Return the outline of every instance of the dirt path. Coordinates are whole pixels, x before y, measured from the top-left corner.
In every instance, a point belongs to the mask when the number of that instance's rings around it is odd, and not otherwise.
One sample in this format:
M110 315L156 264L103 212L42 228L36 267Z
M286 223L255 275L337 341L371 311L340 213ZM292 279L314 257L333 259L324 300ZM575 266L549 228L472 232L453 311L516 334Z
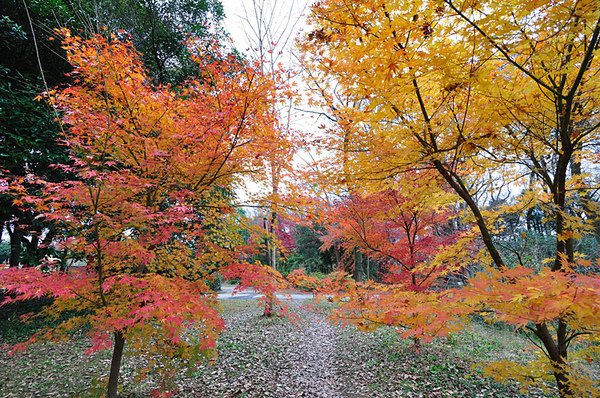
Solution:
M312 313L306 313L305 318L299 327L301 332L297 336L294 343L288 350L286 357L286 367L280 371L280 380L297 393L288 396L324 398L341 398L342 396L339 391L340 382L336 367L335 327L325 321L322 316Z
M339 391L339 378L335 369L335 327L327 323L322 316L311 312L300 310L301 318L296 323L276 318L269 319L260 317L260 309L248 306L247 302L240 301L228 305L236 305L244 309L226 315L228 330L221 336L219 357L214 366L201 365L195 377L182 381L182 396L234 398L232 397L297 398L301 397L322 398L343 398Z

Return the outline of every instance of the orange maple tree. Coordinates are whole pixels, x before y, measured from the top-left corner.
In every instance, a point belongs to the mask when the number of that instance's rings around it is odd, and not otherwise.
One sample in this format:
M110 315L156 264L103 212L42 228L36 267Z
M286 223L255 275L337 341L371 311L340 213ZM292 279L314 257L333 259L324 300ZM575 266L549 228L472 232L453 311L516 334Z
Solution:
M189 39L190 51L199 69L198 76L177 87L156 84L148 77L134 48L113 36L107 38L98 36L85 40L63 30L63 44L73 68L72 85L46 94L61 114L65 129L64 141L71 155L72 164L64 167L74 178L60 183L45 183L43 197L34 200L46 217L61 223L71 233L64 247L84 256L87 266L65 272L37 269L13 269L0 272L0 286L12 293L2 303L48 295L55 299L40 315L55 317L67 311L71 316L57 326L37 333L25 345L41 338L64 338L72 330L88 325L93 344L90 351L112 347L113 353L106 396L117 397L120 366L125 343L132 353L146 356L151 367L159 357L165 366L169 358L180 358L189 364L213 354L216 338L225 325L215 309L216 298L208 286L214 267L241 259L240 244L228 238L227 222L219 232L216 226L233 212L226 195L218 194L234 188L242 174L249 173L260 179L261 157L278 145L273 136L273 107L278 95L275 90L276 79L261 72L259 66L222 52L216 43Z

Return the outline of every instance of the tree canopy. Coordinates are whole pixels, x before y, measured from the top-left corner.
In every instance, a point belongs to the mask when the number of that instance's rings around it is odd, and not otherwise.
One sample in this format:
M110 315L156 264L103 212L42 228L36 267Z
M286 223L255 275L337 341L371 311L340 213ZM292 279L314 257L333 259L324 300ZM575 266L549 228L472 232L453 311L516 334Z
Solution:
M540 355L528 365L503 360L487 366L486 374L526 386L551 379L561 397L599 395L594 379L581 363L597 359L600 304L599 99L600 3L591 0L527 1L415 0L316 1L310 8L308 32L299 39L299 71L276 64L278 44L267 39L279 35L264 2L255 3L258 48L248 57L223 45L223 8L218 0L48 2L2 2L6 13L0 19L0 51L16 55L0 62L0 183L0 226L10 232L11 270L0 270L1 305L46 296L53 298L40 314L59 321L28 340L65 338L74 330L85 330L93 342L92 350L113 348L106 395L116 397L124 347L147 359L147 369L193 364L214 356L217 338L224 326L211 285L219 276L238 281L238 290L248 288L260 293L265 316L290 314L277 293L295 286L335 303L330 308L333 318L368 331L387 326L420 345L467 328L475 318L506 326L528 338ZM298 131L291 125L303 88L310 113L327 118L317 131ZM263 188L249 210L236 203L236 195L249 181ZM46 255L52 252L79 259L83 267L67 267ZM299 150L310 154L306 167L299 166ZM304 74L307 86L297 89L294 77Z

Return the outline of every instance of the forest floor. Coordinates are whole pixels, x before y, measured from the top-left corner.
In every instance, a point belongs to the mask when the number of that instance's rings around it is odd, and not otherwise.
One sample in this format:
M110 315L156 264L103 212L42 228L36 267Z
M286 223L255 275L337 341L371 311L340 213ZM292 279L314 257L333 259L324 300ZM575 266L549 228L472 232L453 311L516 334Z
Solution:
M133 376L141 361L127 356L122 369L122 396L132 398L151 396L151 391L169 389L178 397L232 397L283 398L306 397L322 398L413 397L553 397L537 392L520 395L517 385L501 385L472 371L473 358L484 361L510 355L527 355L527 342L512 332L479 324L459 335L424 345L417 351L410 341L400 339L392 329L380 329L373 333L363 333L352 328L335 326L326 320L327 309L323 307L307 309L304 304L293 304L298 320L261 317L261 310L254 300L224 300L222 304L227 326L219 341L219 356L211 363L197 365L187 372L182 370L172 377L168 385L159 386L151 376L139 381ZM51 344L37 344L23 352L8 356L4 349L0 354L0 398L93 396L102 390L103 382L94 380L108 371L110 359L109 352L83 355L90 342L81 337L68 342ZM0 338L4 334L0 324Z

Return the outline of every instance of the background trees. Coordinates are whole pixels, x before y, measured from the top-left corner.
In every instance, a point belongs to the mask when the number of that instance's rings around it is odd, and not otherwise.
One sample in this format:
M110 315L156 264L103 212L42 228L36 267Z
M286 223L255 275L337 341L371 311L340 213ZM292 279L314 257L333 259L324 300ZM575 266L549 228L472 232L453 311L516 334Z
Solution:
M398 187L362 196L356 193L346 199L333 209L328 218L327 234L323 239L325 249L337 243L343 247L348 255L358 256L356 252L362 253L366 258L353 259L354 273L362 273L368 278L372 275L391 283L404 284L407 289L422 290L437 284L440 277L456 273L469 262L453 249L452 245L458 241L460 232L452 228L452 219L457 215L452 212L453 197L439 187L440 182L427 173L408 173L395 183Z
M128 36L141 55L143 63L157 81L164 83L179 83L197 73L197 67L191 58L185 43L188 36L205 37L212 37L218 41L226 37L220 25L224 17L222 4L217 0L204 0L200 1L180 0L161 1L151 0L119 0L109 1L83 2L76 6L76 12L83 21L88 31L99 33L104 29L114 33L119 31Z
M282 90L288 90L288 101L279 104L273 109L277 116L274 120L274 128L278 133L280 146L262 158L269 175L269 180L261 189L261 194L255 195L262 208L268 208L268 215L263 217L262 224L265 234L265 242L266 262L275 269L281 269L285 254L281 250L282 242L280 238L284 235L285 214L281 207L282 203L287 202L284 198L290 174L293 174L293 165L296 155L301 148L304 132L295 126L294 106L299 99L295 88L297 75L292 65L292 52L291 47L301 18L300 13L303 8L302 3L292 0L285 3L268 0L252 0L240 4L239 27L244 34L243 38L232 38L247 43L247 48L239 48L253 58L260 60L262 70L273 76L278 76L284 80L274 83Z
M26 12L22 2L2 1L0 5L2 16L0 23L0 52L5 55L0 62L0 165L0 175L8 177L0 196L0 224L2 232L7 231L11 247L10 265L14 267L20 264L37 265L40 258L48 253L48 245L55 237L55 229L35 219L37 212L28 203L15 203L15 196L10 193L6 184L18 185L31 196L40 192L35 180L39 178L55 181L63 177L61 172L51 168L52 164L67 162L65 150L58 142L59 125L54 121L56 113L42 101L34 101L40 92L65 81L64 73L70 68L61 55L62 51L59 44L47 40L53 28L69 19L67 10L60 7L54 8L48 2L38 2ZM38 58L43 60L43 74L41 74Z

